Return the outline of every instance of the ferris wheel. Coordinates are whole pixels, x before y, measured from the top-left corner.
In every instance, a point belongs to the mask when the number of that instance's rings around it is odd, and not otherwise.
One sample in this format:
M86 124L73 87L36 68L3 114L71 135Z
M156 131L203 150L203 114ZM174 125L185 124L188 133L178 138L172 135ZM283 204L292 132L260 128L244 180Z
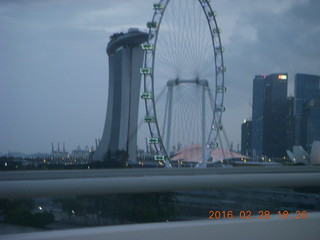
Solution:
M143 89L141 97L145 102L145 113L144 120L148 125L150 135L148 141L154 148L156 153L154 160L164 162L167 167L171 167L171 157L182 148L198 144L201 149L200 166L205 166L213 150L218 147L218 135L222 128L221 118L225 108L223 104L226 90L224 76L226 69L223 59L223 48L221 43L220 34L216 19L216 14L213 10L208 0L160 0L160 2L153 5L154 13L152 20L147 25L149 32L148 41L141 46L144 51L144 63L140 70L143 77Z

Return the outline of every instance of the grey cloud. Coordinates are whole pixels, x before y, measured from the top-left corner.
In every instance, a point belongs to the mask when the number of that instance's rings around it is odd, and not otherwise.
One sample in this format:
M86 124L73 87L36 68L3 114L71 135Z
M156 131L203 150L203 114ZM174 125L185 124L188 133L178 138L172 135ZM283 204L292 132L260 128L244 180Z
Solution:
M10 150L27 152L50 151L50 141L65 141L69 151L79 145L93 145L95 138L101 137L106 109L108 71L105 49L109 36L115 31L125 31L128 26L144 26L152 17L152 2L148 0L123 0L119 1L105 0L65 0L8 1L2 0L0 4L0 53L0 69L2 76L0 83L0 110L1 114L0 130L1 134L0 145L0 153ZM223 118L231 141L240 142L240 127L242 120L250 115L250 104L252 93L252 80L255 74L282 71L288 72L291 83L296 72L305 72L320 74L319 46L320 38L320 21L319 16L320 8L318 0L265 0L261 1L243 0L230 0L226 1L211 1L218 12L218 22L222 30L222 40L226 43L225 62L227 66L226 81L228 89L225 100L227 110Z
M244 118L251 117L248 108L252 98L252 80L255 75L263 73L268 74L276 72L289 72L289 94L293 94L293 86L294 74L298 72L303 72L316 74L320 74L320 50L319 46L320 38L320 3L316 0L309 0L311 1L294 2L282 11L268 11L257 8L253 5L251 11L247 11L247 14L239 16L235 24L234 31L229 38L225 54L225 60L228 70L226 74L226 81L228 88L226 99L227 111L225 115L225 124L230 131L231 138L239 141L240 133L239 128L236 132L236 125L240 126ZM223 21L219 24L223 27ZM248 32L244 31L246 28Z

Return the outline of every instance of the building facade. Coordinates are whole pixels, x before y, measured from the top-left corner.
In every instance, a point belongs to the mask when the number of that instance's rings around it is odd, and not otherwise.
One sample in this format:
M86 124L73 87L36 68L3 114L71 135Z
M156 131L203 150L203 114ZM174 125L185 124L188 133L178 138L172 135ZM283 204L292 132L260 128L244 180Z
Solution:
M320 98L320 76L298 73L300 74L296 74L295 79L295 115L296 119L295 126L295 145L305 145L305 134L307 133L302 133L301 130L306 128L302 124L302 120L303 114L306 114L306 109L309 101ZM317 120L320 122L320 119Z
M252 156L252 121L245 119L241 127L241 154L247 156Z
M295 144L295 124L294 105L294 100L295 98L291 96L287 98L286 119L286 149L292 151Z
M111 37L107 47L107 52L109 59L109 85L107 110L105 124L101 140L93 156L93 160L102 160L108 151L114 152L118 150L123 150L127 151L129 157L128 161L136 161L137 153L137 130L139 99L141 80L140 67L142 66L143 56L144 53L140 45L147 40L148 34L141 32L136 29L129 29L128 33L115 34Z
M266 88L265 77L264 75L257 75L253 80L253 93L252 116L252 155L253 159L255 159L262 156L263 152L263 123L264 123L263 119L264 115L265 95Z
M287 94L288 74L284 73L276 73L276 74L256 76L253 81L253 93L252 128L252 150L253 158L256 159L262 158L262 156L273 157L280 157L285 155L286 151L286 126Z
M300 144L306 151L310 153L311 151L312 146L313 142L318 141L320 141L320 98L316 98L318 99L313 99L304 104L302 108L301 120L300 137Z
M284 73L277 73L266 76L266 94L264 114L264 145L263 149L266 156L270 157L281 157L286 155L286 118L287 100L287 96L288 74Z

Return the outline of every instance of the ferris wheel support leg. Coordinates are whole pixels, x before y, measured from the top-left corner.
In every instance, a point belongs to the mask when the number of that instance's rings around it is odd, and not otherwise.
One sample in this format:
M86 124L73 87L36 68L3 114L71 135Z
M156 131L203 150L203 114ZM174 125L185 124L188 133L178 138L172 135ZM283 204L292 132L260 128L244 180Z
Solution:
M173 86L168 86L168 95L169 99L168 104L168 115L167 113L168 118L167 122L168 124L167 128L166 143L166 148L168 156L170 156L170 142L171 126L172 114L172 110L173 92Z
M163 123L162 135L163 139L164 139L166 135L164 134L168 133L166 131L167 127L168 113L169 97L169 93L167 92L166 98L165 109Z
M203 167L206 167L206 147L205 128L206 124L205 119L205 93L206 87L203 83L202 88L202 124L201 128L202 130L202 163Z

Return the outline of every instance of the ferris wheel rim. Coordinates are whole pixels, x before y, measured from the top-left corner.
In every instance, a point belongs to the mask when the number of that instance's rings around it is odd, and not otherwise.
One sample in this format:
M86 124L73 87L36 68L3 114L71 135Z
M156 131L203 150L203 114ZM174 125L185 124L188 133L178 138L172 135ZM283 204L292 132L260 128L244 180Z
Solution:
M223 108L225 88L224 73L226 69L224 64L223 53L223 49L221 41L220 33L214 12L208 0L194 0L199 2L201 5L207 21L211 37L211 41L214 53L214 63L215 73L214 80L215 84L214 107L213 116L211 124L210 131L206 145L207 148L215 148L218 136L217 129L214 129L216 125L220 129L222 118L222 111L217 110L217 101L218 95L220 95L221 109ZM151 138L158 138L160 142L154 144L156 151L160 156L164 156L166 160L166 163L171 164L170 157L168 153L169 150L165 148L162 137L158 121L155 94L155 87L154 89L155 81L154 73L155 67L155 59L159 32L163 17L170 2L175 0L160 0L158 4L154 4L154 13L152 18L152 22L147 22L147 27L149 27L149 35L147 44L153 44L151 52L151 59L152 64L150 69L151 71L150 75L151 81L151 94L154 96L150 99L144 99L145 101L146 116L150 116L153 111L154 123L148 122ZM150 56L150 51L147 49L144 54L145 55L144 59L143 68L147 69L148 65L147 64L149 54ZM147 85L147 75L141 72L144 76L144 93L148 92ZM151 125L155 123L156 133L151 130ZM218 77L221 76L221 81L218 87ZM217 64L217 56L220 60L220 65ZM148 104L148 100L152 102L152 105Z

